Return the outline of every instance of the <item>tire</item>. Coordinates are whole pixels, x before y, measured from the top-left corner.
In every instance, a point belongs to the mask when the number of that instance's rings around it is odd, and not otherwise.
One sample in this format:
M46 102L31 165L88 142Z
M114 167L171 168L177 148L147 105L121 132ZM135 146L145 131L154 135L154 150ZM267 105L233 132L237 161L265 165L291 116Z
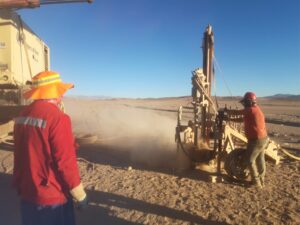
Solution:
M79 145L86 145L94 143L98 138L96 135L88 134L84 134L86 135L79 135L75 137L76 141Z
M236 149L232 151L231 151L227 156L224 163L224 168L227 174L232 178L236 180L241 180L245 181L249 177L250 173L246 166L245 165L244 161L245 149Z

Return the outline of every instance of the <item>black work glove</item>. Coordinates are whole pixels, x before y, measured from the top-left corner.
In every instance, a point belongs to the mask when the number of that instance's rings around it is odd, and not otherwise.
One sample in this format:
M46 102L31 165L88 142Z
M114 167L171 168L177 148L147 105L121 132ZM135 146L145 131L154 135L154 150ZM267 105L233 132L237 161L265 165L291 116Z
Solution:
M88 202L89 204L88 197L87 196L81 201L76 202L76 208L80 211L82 211L86 209L87 207L88 209Z
M224 121L230 121L230 118L228 114L226 113L224 113L223 118Z

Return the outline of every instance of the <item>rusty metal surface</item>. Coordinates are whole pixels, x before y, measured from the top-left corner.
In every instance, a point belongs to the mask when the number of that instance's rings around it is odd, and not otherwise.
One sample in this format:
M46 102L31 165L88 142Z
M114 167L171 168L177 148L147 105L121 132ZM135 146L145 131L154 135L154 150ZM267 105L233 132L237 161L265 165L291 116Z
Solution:
M1 8L3 9L20 8L30 8L39 7L40 5L40 0L4 0L0 1L0 10Z

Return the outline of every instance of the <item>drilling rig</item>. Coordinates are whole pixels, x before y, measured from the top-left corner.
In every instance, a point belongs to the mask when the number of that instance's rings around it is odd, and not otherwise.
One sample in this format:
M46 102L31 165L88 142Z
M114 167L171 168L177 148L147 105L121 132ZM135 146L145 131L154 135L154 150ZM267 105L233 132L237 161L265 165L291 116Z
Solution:
M31 78L39 72L46 70L50 70L50 50L43 40L36 35L29 26L25 23L17 12L17 10L25 8L36 8L42 5L86 2L91 3L91 0L0 0L0 137L6 135L12 130L13 124L12 120L19 112L23 106L30 103L23 98L22 95L29 87L31 80Z
M238 180L242 180L246 179L249 173L243 164L243 158L247 143L247 139L240 124L235 123L228 119L231 109L218 107L217 97L214 99L211 94L213 81L215 77L214 72L214 34L210 25L208 25L205 31L202 43L203 59L203 68L197 68L192 73L192 99L191 106L180 106L178 110L178 115L175 139L177 143L178 151L183 151L186 156L195 164L200 163L210 163L216 166L218 175L221 175L224 170L231 177ZM278 152L279 145L270 140L266 150L265 148L266 157L276 164L278 164L280 160ZM184 118L191 118L186 125Z

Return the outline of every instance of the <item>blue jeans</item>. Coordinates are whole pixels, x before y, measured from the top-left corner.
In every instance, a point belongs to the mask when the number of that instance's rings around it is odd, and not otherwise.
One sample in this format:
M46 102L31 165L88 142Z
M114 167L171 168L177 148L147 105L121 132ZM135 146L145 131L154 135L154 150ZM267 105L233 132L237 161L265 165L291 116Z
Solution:
M39 205L22 200L21 201L21 213L22 225L75 225L75 217L74 212L73 203L72 199L69 199L66 203L62 204L50 205L43 206L45 205Z

